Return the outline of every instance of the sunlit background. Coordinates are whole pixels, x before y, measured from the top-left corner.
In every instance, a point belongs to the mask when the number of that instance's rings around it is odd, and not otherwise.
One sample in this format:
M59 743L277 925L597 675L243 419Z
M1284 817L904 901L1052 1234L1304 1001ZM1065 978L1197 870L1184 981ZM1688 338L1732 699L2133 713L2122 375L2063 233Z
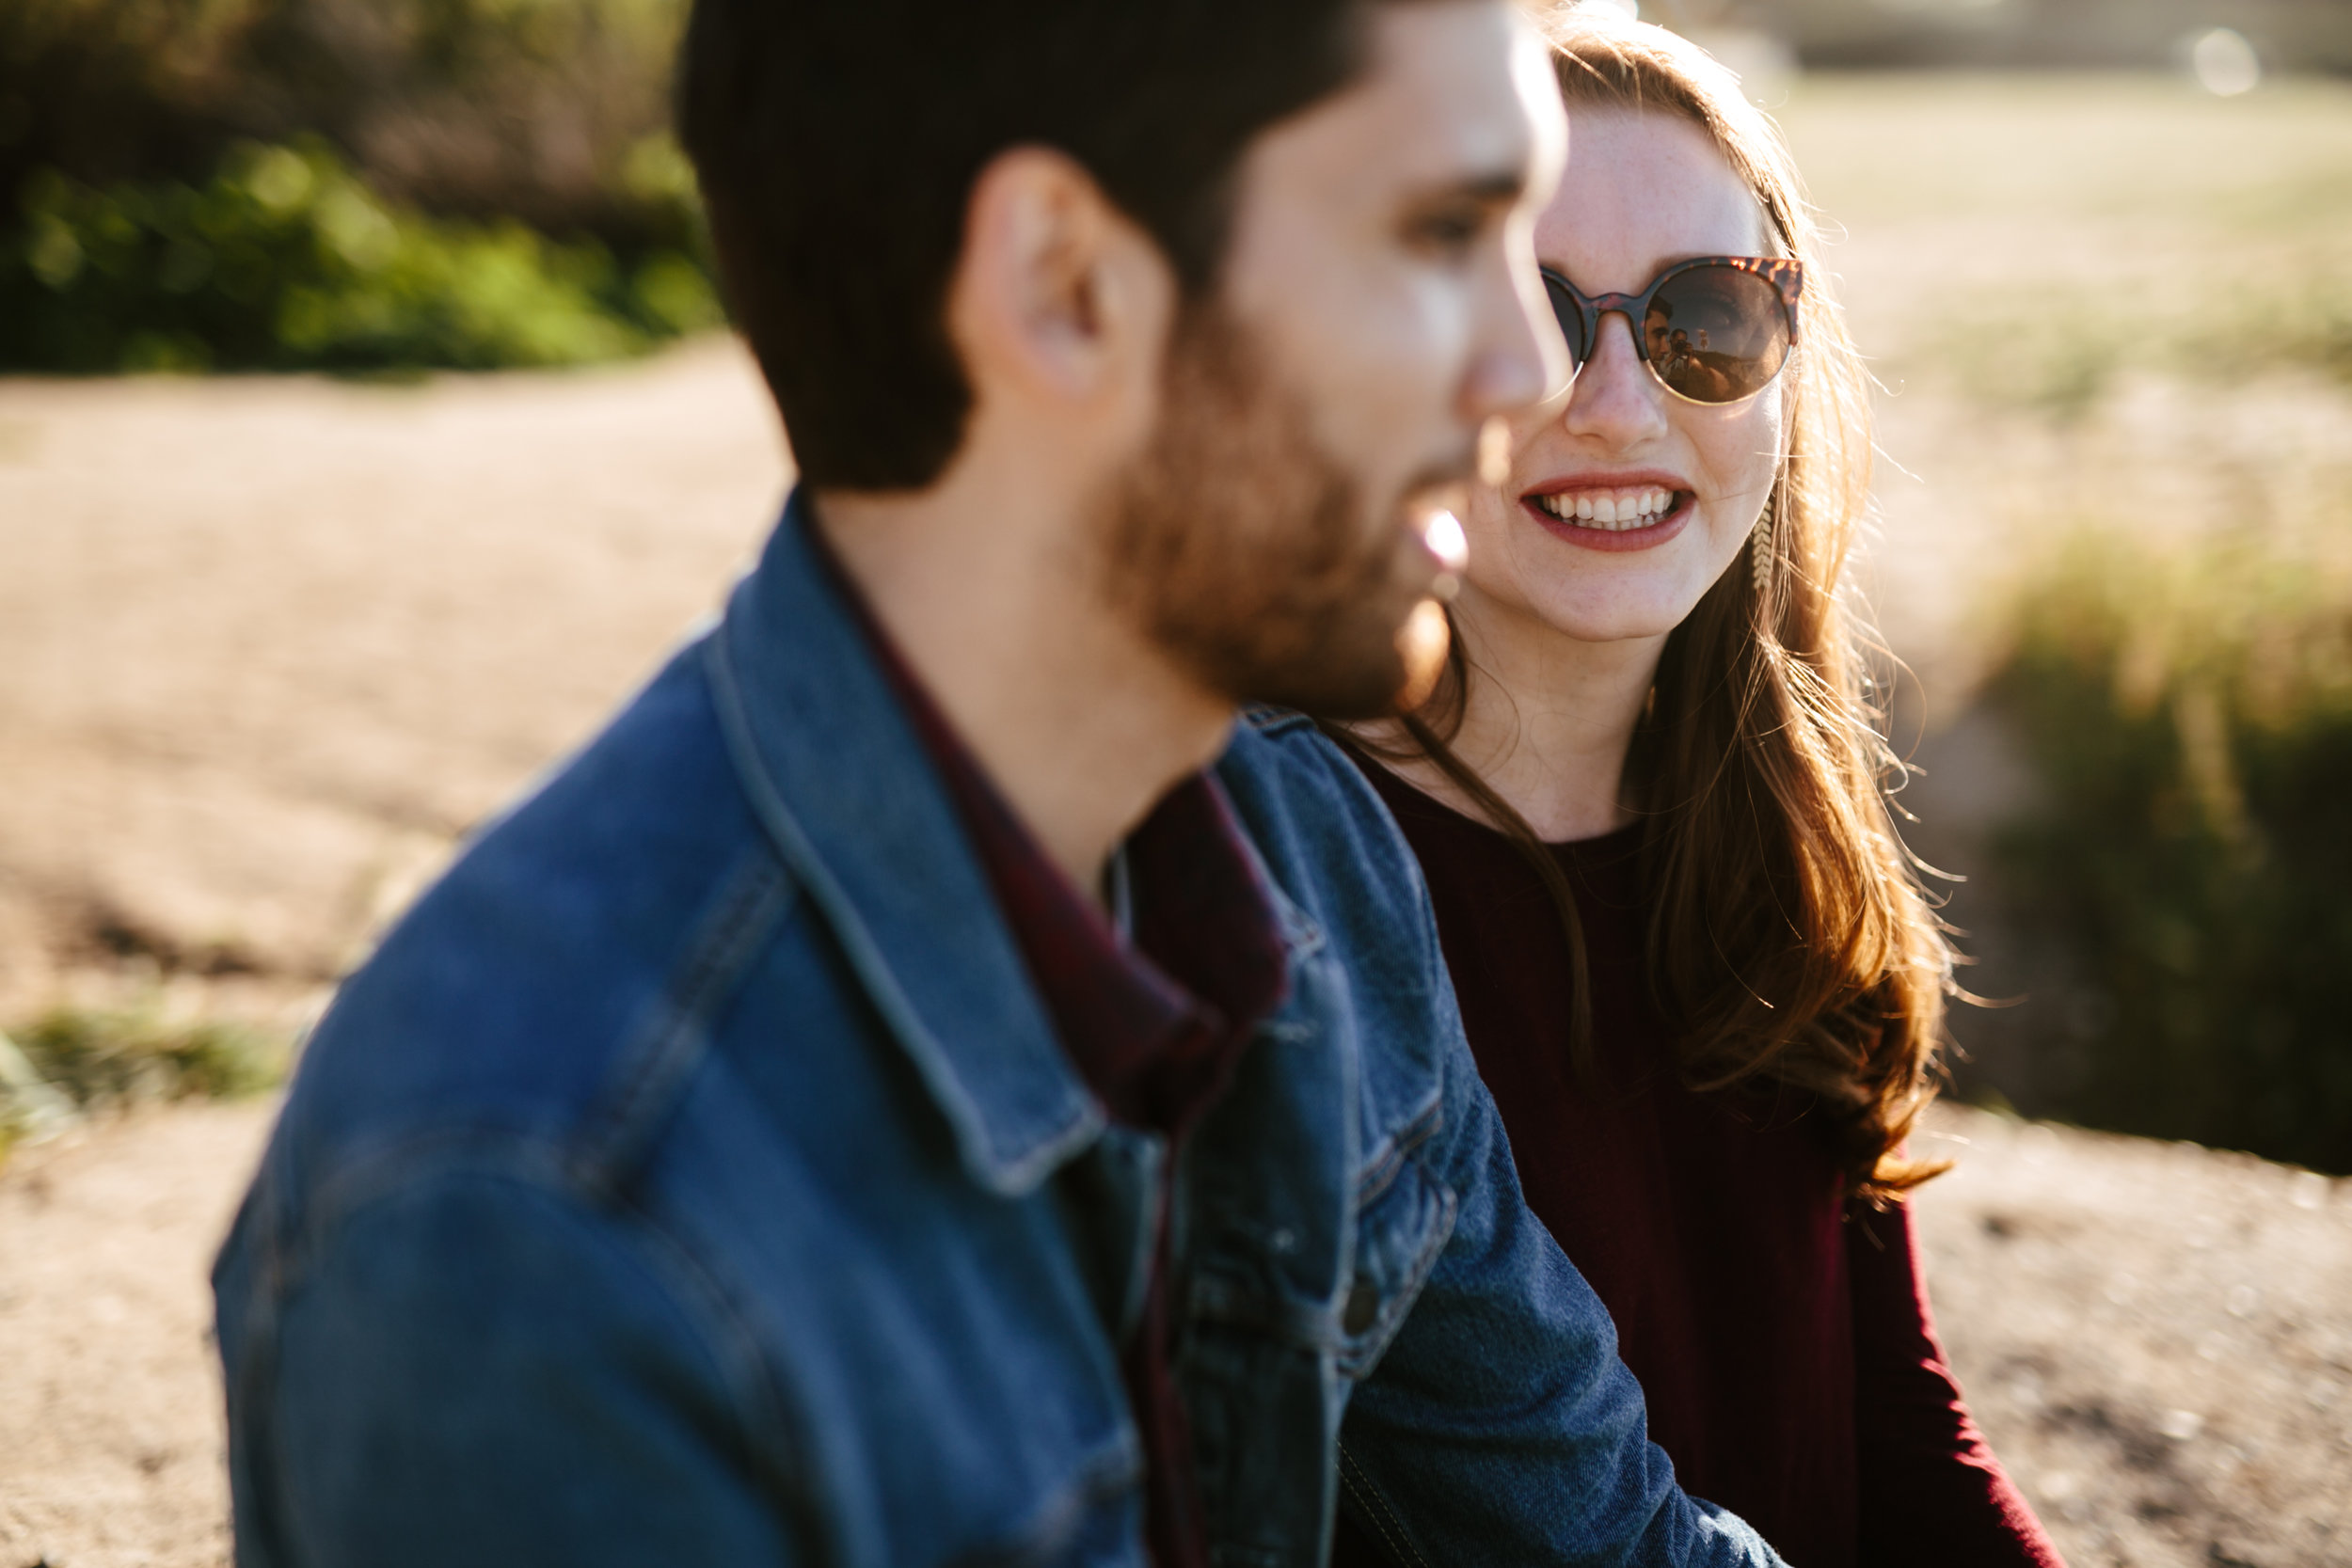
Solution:
M225 1561L218 1435L199 1278L304 1021L465 832L583 735L715 597L773 514L790 467L754 375L720 327L689 173L662 128L675 0L0 0L0 1565ZM1961 1009L1952 1100L1929 1134L1963 1163L1918 1199L1941 1323L1980 1418L2075 1565L2352 1563L2352 7L2342 0L1645 0L1640 14L1699 38L1782 122L1837 240L1831 263L1882 387L1877 529L1853 580L1883 626L1911 845L1940 872L1984 1008Z

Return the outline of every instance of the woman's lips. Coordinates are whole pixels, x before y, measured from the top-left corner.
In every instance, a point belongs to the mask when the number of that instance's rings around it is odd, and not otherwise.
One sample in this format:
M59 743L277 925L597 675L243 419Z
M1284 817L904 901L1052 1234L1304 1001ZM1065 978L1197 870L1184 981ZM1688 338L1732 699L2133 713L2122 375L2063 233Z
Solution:
M1655 483L1574 489L1522 497L1519 504L1530 517L1551 533L1580 546L1603 552L1637 551L1660 546L1679 534L1695 510L1695 493Z

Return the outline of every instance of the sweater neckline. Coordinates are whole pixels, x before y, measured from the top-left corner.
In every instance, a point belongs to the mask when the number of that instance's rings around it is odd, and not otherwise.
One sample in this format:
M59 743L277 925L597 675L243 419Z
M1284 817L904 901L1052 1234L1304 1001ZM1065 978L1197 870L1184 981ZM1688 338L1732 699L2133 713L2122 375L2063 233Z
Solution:
M1513 844L1508 834L1427 792L1379 759L1368 756L1378 790L1389 800L1392 812L1402 816L1401 802L1409 809L1507 846ZM1644 825L1639 819L1624 827L1584 838L1560 841L1538 841L1557 858L1613 864L1632 853L1640 847Z

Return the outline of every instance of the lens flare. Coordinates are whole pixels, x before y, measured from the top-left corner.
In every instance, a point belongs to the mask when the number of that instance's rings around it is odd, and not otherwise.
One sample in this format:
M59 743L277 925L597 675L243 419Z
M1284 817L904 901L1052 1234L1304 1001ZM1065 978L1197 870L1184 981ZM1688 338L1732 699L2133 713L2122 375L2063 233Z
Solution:
M1467 564L1469 552L1465 531L1455 513L1441 509L1431 514L1423 529L1423 544L1438 560L1441 569L1431 581L1428 592L1431 598L1440 603L1451 603L1460 592L1461 575Z
M1450 642L1450 627L1442 608L1436 599L1423 599L1416 607L1396 635L1396 647L1404 664L1405 679L1396 696L1396 711L1408 714L1423 705L1432 695L1444 670Z
M1447 572L1458 573L1466 566L1468 558L1467 539L1463 526L1454 513L1449 510L1438 510L1431 515L1424 528L1423 537L1427 546Z
M2241 33L2227 27L2212 27L2195 36L2188 48L2191 69L2201 86L2217 96L2237 96L2251 90L2261 83L2262 70L2260 60L2250 42Z

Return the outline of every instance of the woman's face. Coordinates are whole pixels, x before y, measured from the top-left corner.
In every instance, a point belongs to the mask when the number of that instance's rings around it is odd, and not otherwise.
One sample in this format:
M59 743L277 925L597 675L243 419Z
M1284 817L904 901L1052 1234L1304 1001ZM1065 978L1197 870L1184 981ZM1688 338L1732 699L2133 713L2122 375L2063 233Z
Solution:
M1679 401L1657 382L1636 354L1632 331L1642 330L1661 360L1675 352L1663 317L1630 326L1622 313L1604 317L1596 347L1568 391L1513 420L1511 473L1502 489L1476 488L1464 522L1470 552L1458 610L1475 626L1497 614L1527 619L1581 641L1661 638L1681 622L1739 554L1769 497L1782 444L1782 382L1735 405L1704 405ZM1588 295L1640 293L1666 265L1696 256L1764 254L1761 208L1704 132L1677 115L1573 111L1569 167L1535 229L1537 256Z

